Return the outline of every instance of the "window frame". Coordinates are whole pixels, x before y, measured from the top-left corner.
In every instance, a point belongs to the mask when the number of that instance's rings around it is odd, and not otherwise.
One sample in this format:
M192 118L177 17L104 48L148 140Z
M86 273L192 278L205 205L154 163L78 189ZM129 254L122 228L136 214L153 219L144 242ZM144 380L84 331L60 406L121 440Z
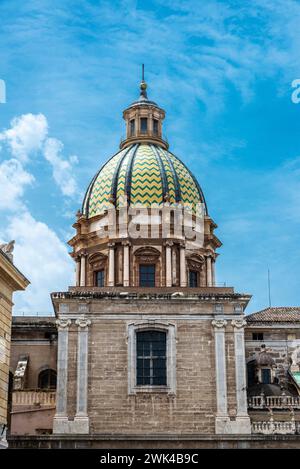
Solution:
M105 286L105 269L103 269L105 268L94 271L94 284L95 286L100 288ZM98 273L101 273L99 272L103 272L103 285L99 286L97 280Z
M148 125L149 125L148 121L148 117L140 117L140 132L142 135L146 135L148 132ZM143 129L143 124L141 123L145 123L146 125L145 129Z
M156 284L156 264L154 263L139 263L138 269L139 279L139 286L145 288L155 288ZM143 285L141 282L141 269L145 267L153 267L154 269L153 285Z
M199 272L196 270L190 269L189 272L189 288L198 288L199 282ZM196 280L196 285L191 285L191 277L194 276Z
M57 372L55 369L48 367L40 370L38 374L38 384L37 388L40 390L44 390L55 391L57 387ZM41 380L45 377L42 375L46 375L47 372L47 387L44 387L40 386L41 382ZM53 386L51 386L51 381L54 376L55 378L55 385Z
M149 386L147 385L156 386L166 386L167 382L167 332L159 330L150 330L136 331L137 348L136 363L136 386ZM139 336L144 336L147 334L155 334L160 335L159 340L154 340L154 336L152 339L148 340L145 339L140 341L140 344L142 344L142 351L138 351L139 340ZM160 345L163 345L162 349L164 353L155 352L154 348L153 346L155 342L160 342ZM163 371L163 375L161 376L157 373L158 369L157 365L159 360L163 361L163 365L160 369ZM142 363L142 373L138 373L139 368L138 364L141 359ZM144 373L145 369L145 364L149 366L149 371L146 375L146 377ZM150 383L139 383L139 378L141 381L145 381L149 379ZM145 351L146 346L147 342L149 345L149 352ZM161 379L162 383L153 383L154 380L158 380Z
M128 325L128 395L136 394L140 392L153 393L159 393L176 394L176 328L175 324L167 323L159 323L150 320L146 322L136 322ZM144 331L153 331L166 333L166 385L137 385L137 332L141 332Z
M252 340L256 342L263 342L264 340L264 333L262 332L252 332ZM254 338L255 334L257 336L263 336L260 338Z

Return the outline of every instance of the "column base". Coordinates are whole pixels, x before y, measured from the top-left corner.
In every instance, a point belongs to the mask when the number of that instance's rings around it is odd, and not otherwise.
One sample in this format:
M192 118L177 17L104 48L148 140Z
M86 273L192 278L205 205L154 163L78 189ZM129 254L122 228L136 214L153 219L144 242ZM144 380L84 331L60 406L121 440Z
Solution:
M68 417L63 417L55 416L53 420L53 434L89 434L89 417L85 416L75 416L74 420L69 420Z
M215 434L251 434L251 424L249 416L237 416L234 420L230 420L229 416L220 417L216 417L215 422Z

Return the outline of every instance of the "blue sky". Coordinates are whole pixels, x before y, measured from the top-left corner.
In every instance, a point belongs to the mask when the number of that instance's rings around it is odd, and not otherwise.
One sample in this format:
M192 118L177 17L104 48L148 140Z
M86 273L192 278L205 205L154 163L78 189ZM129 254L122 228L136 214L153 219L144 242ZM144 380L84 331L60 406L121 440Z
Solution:
M145 64L150 97L167 111L165 127L171 150L187 163L197 177L206 197L210 214L219 226L217 234L223 243L217 263L217 280L254 296L247 310L251 312L268 306L267 269L271 271L272 305L299 305L300 244L300 106L291 102L292 81L300 77L300 2L288 0L232 1L115 1L29 0L25 2L1 0L0 5L0 79L5 80L7 91L6 103L0 106L0 241L16 240L15 263L33 283L26 292L17 294L15 311L30 314L52 312L48 292L66 289L73 281L73 267L66 242L73 234L72 224L86 187L99 166L116 151L124 130L122 110L137 97L141 62Z

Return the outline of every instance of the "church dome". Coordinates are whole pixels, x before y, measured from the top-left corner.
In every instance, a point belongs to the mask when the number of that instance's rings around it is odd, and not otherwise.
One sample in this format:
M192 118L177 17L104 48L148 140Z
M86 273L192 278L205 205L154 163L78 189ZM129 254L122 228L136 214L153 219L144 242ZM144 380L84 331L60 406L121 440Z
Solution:
M128 205L142 204L147 207L153 204L162 204L167 201L171 204L181 203L194 208L197 203L206 203L202 191L196 179L182 161L160 144L140 141L130 142L106 162L92 180L85 195L81 212L88 218L103 214L104 210L112 203L118 208L122 204L122 200L126 195Z

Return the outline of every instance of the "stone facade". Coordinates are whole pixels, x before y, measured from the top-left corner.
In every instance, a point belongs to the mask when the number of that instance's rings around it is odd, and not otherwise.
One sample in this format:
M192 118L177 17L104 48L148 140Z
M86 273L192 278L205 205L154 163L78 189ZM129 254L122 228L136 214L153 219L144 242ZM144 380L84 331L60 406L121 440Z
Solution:
M9 365L10 353L11 331L12 309L13 305L12 298L13 292L19 290L23 290L28 286L29 282L18 270L14 265L12 261L12 256L10 252L5 253L0 246L0 447L5 445L5 438L7 422L7 410L9 379ZM3 248L4 250L6 245L5 244Z
M249 297L235 294L230 287L219 293L218 288L189 293L183 292L154 294L149 291L141 295L137 292L130 299L129 294L119 289L111 298L108 293L76 291L54 294L52 296L58 318L59 336L58 367L58 392L57 411L54 421L54 433L88 433L92 435L101 433L144 434L168 433L175 430L186 434L241 433L250 432L250 423L248 419L244 376L237 389L235 369L236 364L235 343L236 323L243 325L243 314L233 308L237 304L246 306ZM130 329L165 330L174 335L174 343L167 366L172 368L166 388L131 387L130 381L136 361L130 346ZM79 321L84 321L83 325L88 335L87 359L81 366L79 348L82 331ZM79 386L85 365L88 377L86 394L82 395ZM224 360L228 365L219 376L220 364L216 366L216 359ZM80 399L85 400L84 412L79 412ZM222 311L218 312L216 306L218 299L222 302ZM216 346L216 336L221 337L221 342ZM242 375L246 368L242 365ZM240 400L243 404L238 407Z

